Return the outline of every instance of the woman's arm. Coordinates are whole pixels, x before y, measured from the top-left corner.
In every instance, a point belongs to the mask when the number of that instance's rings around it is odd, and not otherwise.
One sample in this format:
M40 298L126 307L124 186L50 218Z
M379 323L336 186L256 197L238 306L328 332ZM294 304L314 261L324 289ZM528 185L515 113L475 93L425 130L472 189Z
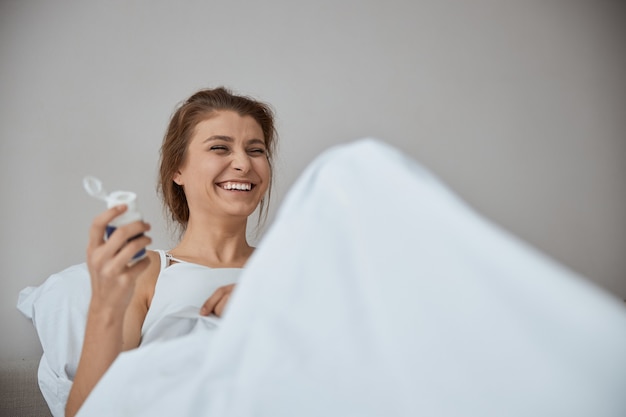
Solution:
M129 266L130 261L137 252L149 244L152 240L143 234L149 230L149 224L137 222L118 228L106 242L103 238L107 224L126 210L126 206L118 206L108 210L96 218L91 226L87 251L87 262L91 279L92 295L88 312L83 348L75 377L66 406L66 417L74 416L101 377L124 348L124 325L125 313L133 298L137 278L148 268L150 261L147 257ZM129 239L138 235L143 236L129 241Z

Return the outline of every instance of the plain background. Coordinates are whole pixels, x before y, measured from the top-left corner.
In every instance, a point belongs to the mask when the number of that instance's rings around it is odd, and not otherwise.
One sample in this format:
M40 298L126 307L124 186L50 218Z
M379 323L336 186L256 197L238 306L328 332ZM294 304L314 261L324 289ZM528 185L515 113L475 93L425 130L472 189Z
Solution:
M223 85L273 104L281 138L269 224L286 191L309 161L331 145L373 135L403 150L437 174L474 208L512 233L621 298L626 298L626 168L625 13L620 1L560 1L320 0L313 2L278 0L257 1L143 0L86 1L82 0L1 0L0 5L0 79L1 259L3 270L0 297L0 360L33 357L42 352L31 323L14 308L21 288L40 284L51 274L83 260L90 221L104 206L86 195L80 182L85 174L99 176L107 188L137 191L144 216L153 224L153 248L170 248L175 237L168 231L155 190L158 151L168 119L177 104L198 89Z

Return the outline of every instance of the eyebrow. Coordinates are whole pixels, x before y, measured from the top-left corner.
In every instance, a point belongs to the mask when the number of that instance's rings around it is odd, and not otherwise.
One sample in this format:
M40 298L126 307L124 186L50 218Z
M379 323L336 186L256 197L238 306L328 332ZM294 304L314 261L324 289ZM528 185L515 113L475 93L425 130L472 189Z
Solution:
M234 139L232 137L224 135L213 135L204 140L204 143L219 140L229 142L234 142ZM248 145L253 144L260 144L264 146L266 145L264 141L260 139L256 138L254 138L249 140L245 143Z

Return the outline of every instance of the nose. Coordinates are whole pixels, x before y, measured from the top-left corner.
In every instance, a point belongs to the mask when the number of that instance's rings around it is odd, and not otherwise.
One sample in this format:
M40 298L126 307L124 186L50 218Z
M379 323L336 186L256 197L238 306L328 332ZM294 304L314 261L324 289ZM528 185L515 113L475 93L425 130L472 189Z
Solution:
M232 160L231 161L231 165L235 170L243 173L247 173L251 167L251 163L250 158L245 151L241 151L237 152L233 152Z

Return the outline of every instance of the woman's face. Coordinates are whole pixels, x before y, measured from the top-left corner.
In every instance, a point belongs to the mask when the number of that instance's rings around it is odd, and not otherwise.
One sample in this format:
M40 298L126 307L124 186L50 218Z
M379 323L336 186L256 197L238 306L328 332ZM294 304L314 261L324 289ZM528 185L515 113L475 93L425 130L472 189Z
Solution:
M199 210L215 216L229 216L248 217L256 208L268 188L271 174L263 132L259 124L250 116L242 116L232 111L218 111L209 118L197 124L189 143L185 159L173 180L184 188L190 211L190 221Z

